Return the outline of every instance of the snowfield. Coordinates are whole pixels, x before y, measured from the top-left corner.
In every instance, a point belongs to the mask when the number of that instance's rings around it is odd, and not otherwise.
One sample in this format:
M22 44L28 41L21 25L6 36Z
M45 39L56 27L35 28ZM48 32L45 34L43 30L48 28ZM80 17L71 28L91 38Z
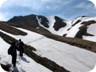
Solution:
M67 33L67 28L68 30L71 26L71 21L65 21L64 19L63 23L64 21L67 25L65 27L61 27L58 31L55 30L53 26L54 26L54 24L56 21L54 17L55 16L49 16L51 17L47 17L48 21L49 21L48 26L49 24L49 28L44 27L41 23L41 19L38 19L38 17L37 17L38 23L40 26L46 29L52 33L58 35L62 36Z
M96 62L96 54L94 53L92 53L86 50L81 49L77 47L71 46L70 45L59 42L54 41L52 40L48 40L46 38L42 39L40 42L40 40L36 42L32 43L29 44L33 46L37 49L37 52L36 53L41 56L46 57L50 59L55 62L61 66L65 67L66 69L72 72L83 72L90 71L94 66ZM41 45L40 43L41 43L41 41L42 41L45 43Z
M92 24L94 25L90 25L87 31L89 33L93 35L95 36L82 36L84 37L82 38L87 40L96 42L96 24Z
M72 22L73 25L76 21L81 20L81 21L71 28L67 33L66 37L70 37L74 38L77 33L79 30L79 28L84 24L80 24L83 22L86 21L96 21L96 17L79 17ZM88 27L87 32L88 33L93 35L95 36L83 36L83 39L86 40L92 41L96 42L96 23L92 24L87 26Z
M18 38L22 39L22 40L25 44L30 45L37 49L36 53L35 51L33 51L37 54L43 57L45 57L55 62L59 65L62 66L68 70L72 72L88 72L93 69L96 63L96 53L94 53L90 51L83 49L82 49L78 47L72 46L68 44L61 42L50 39L45 37L45 36L23 29L19 28L17 28L23 31L28 33L28 35L24 36L20 36L20 35L18 36L7 33L1 30L0 31L1 31L6 34L16 39L20 39ZM26 62L22 60L21 61L18 57L18 61L19 60L21 64L17 64L17 68L21 70L23 69L26 72L51 72L51 71L44 67L38 64L31 59L25 55L24 54L24 58L29 62ZM2 53L5 57L9 57L9 55L7 55L7 50L9 47L10 46L6 43L0 38L0 43L2 43L2 45L0 45L0 54L2 57ZM8 59L4 59L9 62L9 59L7 58ZM2 58L1 59L4 61ZM20 65L22 66L19 66Z
M19 55L17 58L17 61L20 63L17 63L17 67L15 71L15 72L19 72L17 71L22 72L53 72L43 66L37 63L33 60L27 56L25 54L24 57L20 59ZM10 45L5 42L1 37L0 40L0 63L7 64L11 64L11 56L7 54L7 51L10 46ZM1 67L0 65L0 72L7 72L5 71L1 68Z
M60 35L60 36L66 35L66 37L71 37L74 38L77 34L79 32L80 29L79 29L80 27L83 26L84 24L82 24L82 22L86 22L86 21L96 21L96 17L80 16L74 19L73 21L67 21L67 20L63 20L64 23L66 23L66 26L64 27L62 27L57 31L54 29L54 25L56 21L54 16L51 16L51 17L47 17L48 20L50 22L48 24L49 25L49 28L47 28L41 24L41 19L38 18L38 16L36 18L38 22L39 25L45 29L51 32L52 33L57 35ZM96 42L96 24L92 24L87 26L89 28L87 29L87 33L89 33L89 34L93 34L94 36L82 36L82 37L85 40L93 41ZM74 26L72 26L73 24ZM76 22L77 22L77 23ZM75 24L76 23L76 24ZM75 25L74 24L75 24Z

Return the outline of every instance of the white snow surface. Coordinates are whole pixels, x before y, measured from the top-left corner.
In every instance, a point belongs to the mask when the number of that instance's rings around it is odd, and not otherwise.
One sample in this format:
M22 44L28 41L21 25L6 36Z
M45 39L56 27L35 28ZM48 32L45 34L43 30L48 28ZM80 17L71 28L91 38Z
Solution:
M0 65L0 72L6 72L5 69L4 71Z
M61 28L57 31L55 30L53 26L54 26L55 20L54 16L50 16L48 17L47 18L49 22L49 24L48 22L49 28L44 27L41 23L41 19L38 19L38 17L36 17L40 26L41 26L49 31L54 34L62 36L65 34L66 34L66 37L70 37L74 38L78 32L80 27L84 24L80 24L85 21L95 20L96 22L96 17L90 17L86 16L84 17L82 16L78 17L72 21L65 21L64 19L64 21L67 25L66 26ZM91 41L95 41L96 43L96 28L94 27L96 27L93 23L90 27L89 25L88 28L87 32L89 33L95 35L93 36L83 36L83 39ZM79 20L82 20L80 22L73 26L71 26ZM70 30L67 29L71 28L70 29ZM94 33L95 34L93 34L93 33Z
M94 66L96 62L96 54L86 50L78 48L78 47L71 46L67 44L56 41L49 39L46 38L42 39L40 42L40 40L36 42L35 42L28 44L34 46L37 50L37 52L36 53L41 56L46 57L50 59L55 62L61 66L65 67L66 69L72 72L87 72L91 70ZM42 44L41 46L41 42L45 42ZM92 60L93 59L95 60Z
M28 33L28 35L24 36L18 36L7 33L8 35L13 37L17 39L21 38L22 40L22 42L23 40L25 44L30 45L37 49L37 51L35 53L43 57L45 57L55 62L59 65L62 66L68 70L72 72L88 72L93 69L96 63L96 53L94 53L90 51L83 49L82 49L78 47L72 46L68 44L61 42L50 39L45 37L45 36L29 31L24 29L18 28L19 29L23 31ZM28 58L29 59L26 59L30 61L30 63L25 63L29 66L32 65L31 68L34 68L35 63L34 65L32 62L31 64L32 59ZM46 72L48 71L50 72L49 70L43 71L47 68L41 67L40 69L42 70L40 71L39 72ZM36 66L36 69L37 70L37 68L38 68L40 67ZM28 66L28 70L30 70L30 66L29 68ZM0 50L0 52L2 51L4 50ZM26 58L27 58L26 54L25 57ZM39 71L37 71L33 71L36 72L37 72ZM29 72L31 71L26 71ZM3 30L2 32L4 32ZM0 42L0 43L3 43L1 42ZM6 32L5 33L6 35ZM31 38L28 38L29 37ZM3 40L0 40L1 41ZM44 69L41 69L42 68ZM34 69L31 69L32 70Z
M49 28L44 27L41 23L41 19L38 19L38 17L36 17L40 26L41 26L47 30L54 34L59 35L61 36L66 35L66 37L70 37L74 38L78 32L80 27L84 25L82 24L81 23L85 21L89 21L93 20L96 21L96 17L91 17L87 16L83 17L85 16L80 16L73 20L74 21L70 21L64 20L63 23L64 21L67 25L66 26L61 28L57 31L53 28L55 27L53 27L56 20L55 20L54 16L51 16L47 17L47 18L49 22L49 24L48 22ZM95 27L93 23L91 26L88 26L88 31L87 32L94 35L94 36L83 36L83 39L91 41L95 41L96 43L96 29L95 31L96 27L95 29L96 25ZM82 20L80 22L73 26L71 26L79 20ZM69 30L68 31L68 29L69 29ZM94 34L93 33L94 31Z
M49 24L49 28L44 27L41 23L41 19L38 19L38 16L37 18L39 25L51 32L51 33L62 36L67 33L67 29L71 27L71 21L65 21L64 19L63 23L64 21L67 25L66 26L61 28L57 31L55 30L53 26L54 26L55 20L54 16L49 16L51 17L47 17L48 21L49 21L48 26Z
M43 66L37 63L26 55L24 53L24 57L20 58L18 54L17 61L18 61L16 70L15 71L15 72L19 71L20 72L53 72ZM11 45L7 44L0 36L0 63L7 64L11 64L11 56L7 54L7 51L10 46ZM7 72L5 71L1 68L1 67L0 65L0 72ZM22 36L22 38L23 38L23 37Z
M96 24L93 24L89 26L87 30L88 33L93 35L95 36L82 36L84 37L82 38L87 40L96 42Z
M89 19L89 17L84 17L80 16L78 17L72 21L72 25L73 24L75 23L79 20L83 21Z
M68 31L66 37L73 37L73 39L79 30L79 27L83 26L79 23L80 24L77 24Z
M56 34L62 36L67 33L67 29L71 27L71 21L62 21L65 22L67 25L66 26L61 28L57 31L55 30L53 26L54 26L55 20L55 18L53 17L47 17L47 18L49 22L49 28L46 30L49 30L51 33Z
M85 21L89 21L93 20L96 21L96 17L79 17L75 19L72 23L73 25L77 20L81 20L81 22L77 23L75 26L71 27L71 28L67 33L66 37L70 37L74 38L77 33L79 30L79 28L84 24L80 24ZM91 41L95 41L96 43L96 24L92 24L88 26L86 27L88 27L87 32L88 33L93 35L95 36L83 36L83 39Z

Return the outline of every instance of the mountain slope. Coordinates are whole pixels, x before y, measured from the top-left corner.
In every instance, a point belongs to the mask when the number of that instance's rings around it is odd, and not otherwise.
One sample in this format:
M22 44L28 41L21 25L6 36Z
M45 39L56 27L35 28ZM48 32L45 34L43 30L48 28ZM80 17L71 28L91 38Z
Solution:
M43 26L42 26L41 19L38 19L38 16L37 19L40 26L41 26L47 30L54 34L60 35L61 36L67 33L67 29L71 27L71 22L69 21L64 20L56 16L54 17L47 17L48 22L49 21L48 25L50 26L47 28Z
M6 34L16 39L17 39L21 38L24 42L25 44L30 45L36 48L37 51L35 51L33 52L41 56L46 57L55 62L61 66L62 66L68 70L72 72L86 72L91 70L94 66L96 62L96 54L92 52L82 49L78 47L72 46L65 43L60 42L47 38L46 37L39 34L35 33L34 32L19 28L18 29L27 33L27 35L25 36L18 36L8 33L7 33L4 31L0 30L1 31ZM30 35L30 39L29 37Z
M32 72L33 71L34 72L38 72L42 71L47 72L53 72L43 66L37 63L30 58L24 54L24 57L20 59L18 55L17 62L18 60L20 64L17 63L17 68L19 72ZM0 44L1 42L0 49L0 63L6 64L7 63L8 64L9 63L10 65L11 61L11 56L7 54L7 51L10 45L7 43L0 37Z
M96 21L96 17L80 17L78 18L77 19L73 21L73 25L68 32L66 36L67 37L71 37L80 38L92 41L96 41L96 40L93 39L96 39L95 35L96 36L95 30L96 28L95 29ZM74 32L74 33L73 34L73 32Z
M35 52L44 57L46 57L54 61L58 64L64 67L68 70L72 72L76 72L81 71L81 72L86 72L88 68L90 70L92 64L89 62L94 62L94 64L96 60L93 58L95 58L96 54L94 53L91 55L91 53L85 50L82 50L77 47L71 46L64 43L63 43L49 39L45 37L43 38L42 38L36 41L31 41L33 42L28 43L28 45L31 45L37 49L37 52ZM92 60L93 59L95 60L91 61L90 61L90 55L93 56ZM74 66L75 62L77 64L75 68ZM31 31L29 34L31 35ZM32 32L33 38L34 36ZM34 35L37 36L39 35ZM44 42L43 44L41 43ZM22 30L21 28L20 30ZM72 68L71 66L72 64ZM82 71L81 70L82 67ZM67 61L69 62L66 62Z
M27 54L27 55L38 63L42 65L55 72L55 71L58 72L70 72L66 70L65 69L54 62L50 60L45 57L41 57L32 52L32 51L36 51L36 49L34 49L34 48L30 46L26 46L25 49L25 54ZM8 35L10 35L8 34L13 35L9 33L3 31L2 33L2 30L0 30L0 35L4 40L10 44L11 43L14 41L17 41L15 39L9 36ZM14 37L20 38L18 37L23 37L25 36L20 35L22 36L20 36L13 34ZM22 58L25 60L27 59ZM20 31L22 30L17 30ZM24 38L26 38L29 39L26 37ZM19 68L18 66L17 68ZM30 36L30 35L29 34L29 36ZM7 51L6 50L6 52L7 52ZM43 61L44 61L44 62L43 63ZM43 70L42 69L42 71L43 71ZM6 35L6 34L7 34L7 35Z
M44 32L46 29L46 33L50 32L54 34L61 35L65 34L67 31L67 29L71 27L70 21L67 21L57 16L49 17L47 17L39 15L32 15L34 14L26 16L13 17L12 19L8 20L8 23L15 26L24 28L28 29L32 29L32 28L41 30L40 29L42 28Z
M94 41L96 42L96 35L95 31L96 27L95 29L96 21L96 17L81 16L77 18L72 21L69 21L61 18L57 16L49 17L47 17L39 15L27 15L29 16L24 16L14 17L7 22L10 23L12 25L17 26L31 30L31 29L38 30L40 31L41 29L43 33L45 31L47 33L52 34L50 33L62 36L70 37L75 38L79 38L87 40Z

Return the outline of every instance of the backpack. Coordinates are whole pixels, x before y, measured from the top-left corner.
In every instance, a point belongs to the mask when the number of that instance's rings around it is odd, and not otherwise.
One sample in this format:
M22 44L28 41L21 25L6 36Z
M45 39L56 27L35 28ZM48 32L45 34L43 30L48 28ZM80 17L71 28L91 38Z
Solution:
M8 50L8 54L10 55L12 50L11 46Z
M10 55L14 55L16 51L17 50L13 47L15 46L11 46L8 50L8 54Z
M21 41L22 42L18 41L16 44L17 48L18 51L22 50L24 45L25 44Z

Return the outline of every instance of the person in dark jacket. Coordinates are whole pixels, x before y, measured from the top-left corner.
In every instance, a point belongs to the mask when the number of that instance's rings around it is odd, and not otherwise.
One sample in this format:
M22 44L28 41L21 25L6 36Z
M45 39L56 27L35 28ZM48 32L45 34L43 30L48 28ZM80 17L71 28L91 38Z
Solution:
M13 42L9 48L8 50L8 54L12 56L12 62L14 68L16 65L17 52L17 50L16 52L17 46L16 47L15 42Z
M24 52L24 43L20 40L22 39L19 39L16 45L17 45L18 49L20 52L19 51L19 56L22 57Z

